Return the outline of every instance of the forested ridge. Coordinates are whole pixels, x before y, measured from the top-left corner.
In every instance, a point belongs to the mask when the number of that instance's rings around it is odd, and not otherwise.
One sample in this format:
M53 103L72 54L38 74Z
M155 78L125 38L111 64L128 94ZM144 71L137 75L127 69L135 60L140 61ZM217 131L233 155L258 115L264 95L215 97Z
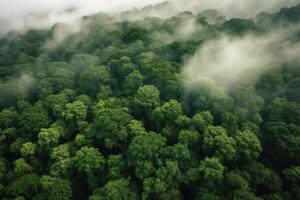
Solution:
M300 41L300 5L289 8L285 8L273 13L260 13L254 19L226 18L214 10L208 10L198 13L185 11L168 18L146 16L133 20L131 15L156 8L148 6L142 10L121 13L118 17L102 13L81 17L79 30L72 32L73 24L58 23L46 30L30 30L25 33L12 32L0 38L0 199L34 200L65 200L69 199L114 200L156 199L160 200L295 200L300 199L300 68L299 55L295 58L273 63L260 69L255 81L240 81L226 89L209 81L194 81L190 84L184 74L186 62L196 53L199 47L225 36L235 40L251 35L263 38L273 31L284 30L293 27L293 32L285 38L284 44L298 45ZM288 46L272 44L274 55ZM187 34L188 24L192 20L194 29Z

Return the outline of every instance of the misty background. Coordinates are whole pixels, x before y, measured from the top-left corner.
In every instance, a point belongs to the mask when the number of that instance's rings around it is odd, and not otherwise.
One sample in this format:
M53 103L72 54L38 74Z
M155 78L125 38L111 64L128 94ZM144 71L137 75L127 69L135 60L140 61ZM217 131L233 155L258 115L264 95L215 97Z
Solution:
M25 31L32 28L37 29L48 28L56 22L69 22L82 16L100 12L113 13L119 12L134 8L140 8L149 5L153 5L164 2L163 0L90 0L54 0L50 1L44 0L0 0L0 34L2 35L11 31ZM300 2L299 0L267 0L263 1L259 0L243 0L239 1L233 0L225 0L221 1L217 0L170 0L171 3L166 6L166 9L158 10L152 10L145 15L148 15L167 18L171 16L175 13L186 10L194 12L199 12L208 9L215 9L227 17L243 17L247 18L252 17L258 13L263 11L270 12L276 11L283 7L289 7L295 5Z
M124 1L114 0L50 0L52 1L44 0L0 0L0 22L1 26L0 29L0 33L6 33L12 31L19 30L17 31L27 30L31 28L47 28L53 24L57 22L68 22L72 20L77 19L85 15L100 12L111 12L122 11L134 7L140 8L141 7L150 4L155 4L161 2L161 0L128 0Z

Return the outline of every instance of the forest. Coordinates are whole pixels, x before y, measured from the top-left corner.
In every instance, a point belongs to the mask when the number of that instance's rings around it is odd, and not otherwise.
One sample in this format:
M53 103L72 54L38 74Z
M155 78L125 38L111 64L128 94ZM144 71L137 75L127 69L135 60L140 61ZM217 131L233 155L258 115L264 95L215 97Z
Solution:
M212 9L194 13L189 11L179 12L168 18L146 15L161 7L166 7L168 2L122 13L117 16L101 13L84 16L76 23L56 23L49 29L32 29L22 33L15 31L0 37L0 199L33 200L190 200L300 200L300 5L282 8L274 12L263 12L252 18L229 18Z

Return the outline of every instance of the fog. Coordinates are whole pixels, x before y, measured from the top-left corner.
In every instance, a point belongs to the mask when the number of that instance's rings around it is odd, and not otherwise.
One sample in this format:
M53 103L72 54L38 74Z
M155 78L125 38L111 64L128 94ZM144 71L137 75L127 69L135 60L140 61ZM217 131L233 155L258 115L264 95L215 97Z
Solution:
M132 9L133 7L140 8L147 5L154 5L164 1L162 0L79 0L6 0L0 0L0 35L12 31L25 31L31 28L47 28L56 22L68 22L79 18L84 15L101 12L114 13ZM287 6L287 7L295 5L300 2L299 0L267 0L263 1L259 0L199 0L170 0L171 3L161 7L161 9L154 8L146 10L146 12L140 12L134 17L138 17L146 15L161 17L169 17L179 12L186 10L192 11L197 13L210 8L216 9L229 18L232 17L251 17L260 12L264 11L271 12L276 11L281 8Z
M0 23L1 25L0 30L0 34L6 33L10 31L22 31L27 30L31 28L47 28L53 24L57 22L68 22L81 17L81 16L99 12L117 12L121 11L135 7L139 8L146 5L151 4L155 4L161 2L161 0L128 0L124 1L114 0L44 0L0 0Z
M202 11L206 9L214 9L218 10L222 14L228 16L226 17L231 17L250 18L261 12L272 12L277 11L283 7L290 7L299 4L300 2L299 0L263 0L265 1L259 0L222 0L224 1L216 0L190 0L186 1L182 0L177 0L175 4L177 8L183 7L183 8L188 10L197 12ZM189 1L191 3L185 3Z
M300 50L300 45L288 42L288 38L298 27L292 27L288 28L275 30L268 34L263 36L248 35L240 38L234 38L225 35L219 39L208 42L201 46L195 54L191 58L187 60L183 71L185 82L188 85L201 81L204 79L212 81L218 86L223 89L228 90L234 85L244 82L250 83L255 81L259 74L272 66L295 60L299 60Z

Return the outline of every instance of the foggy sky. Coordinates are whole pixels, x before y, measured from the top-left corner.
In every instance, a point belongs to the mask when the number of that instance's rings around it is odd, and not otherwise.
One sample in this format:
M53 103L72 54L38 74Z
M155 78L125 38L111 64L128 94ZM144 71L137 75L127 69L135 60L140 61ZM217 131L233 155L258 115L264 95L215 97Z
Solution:
M54 23L60 21L64 22L79 18L81 16L99 12L104 12L121 11L135 7L139 8L143 6L151 4L155 4L160 2L163 0L0 0L0 34L15 30L19 30L34 28L44 28L48 27Z
M77 19L84 15L101 12L117 12L127 10L134 7L139 8L151 4L153 5L165 1L163 0L0 0L0 35L14 30L21 31L27 30L31 28L47 28L57 22L69 22L70 20ZM158 17L162 17L167 14L171 15L186 10L197 12L212 8L217 10L228 17L252 17L256 14L263 11L272 12L277 12L279 8L293 6L300 3L300 0L168 0L172 2L171 10L161 10L156 13Z

